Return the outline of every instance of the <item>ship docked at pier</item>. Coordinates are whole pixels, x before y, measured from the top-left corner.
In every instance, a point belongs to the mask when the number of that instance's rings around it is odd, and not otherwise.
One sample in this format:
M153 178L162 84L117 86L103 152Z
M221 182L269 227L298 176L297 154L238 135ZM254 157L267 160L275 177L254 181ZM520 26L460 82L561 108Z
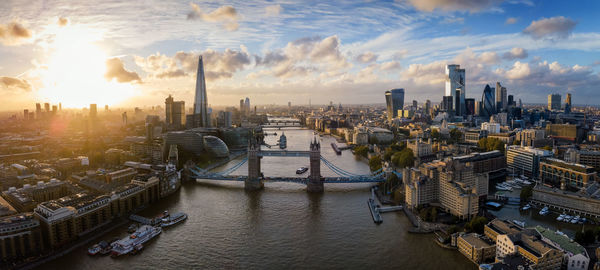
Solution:
M162 227L156 227L148 225L142 225L132 234L124 238L117 241L112 244L112 251L111 256L115 257L139 251L143 246L143 244L160 234L162 231Z

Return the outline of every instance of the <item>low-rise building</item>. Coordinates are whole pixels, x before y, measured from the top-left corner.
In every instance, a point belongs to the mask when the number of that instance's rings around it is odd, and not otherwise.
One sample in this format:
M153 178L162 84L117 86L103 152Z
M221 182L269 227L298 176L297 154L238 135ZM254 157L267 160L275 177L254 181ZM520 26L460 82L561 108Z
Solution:
M493 261L496 251L495 244L481 237L475 233L470 233L468 234L464 234L458 237L457 242L457 246L459 251L469 259L477 264L481 264L485 262Z
M543 241L564 252L564 257L563 264L567 264L566 265L567 270L587 270L590 260L589 256L585 248L575 242L563 233L559 233L540 226L536 226L535 229L541 236Z
M540 176L543 183L548 183L556 186L561 185L566 185L578 188L582 188L592 183L595 183L597 174L592 167L581 164L567 162L565 161L553 158L546 158L540 162Z
M70 194L69 184L63 181L52 179L48 182L39 182L35 185L26 184L21 188L10 187L9 190L2 192L2 197L7 201L19 212L31 212L37 205L39 203L59 198Z
M500 260L509 255L517 254L523 257L530 262L530 269L550 269L557 270L561 268L563 256L563 252L544 242L535 230L523 230L525 231L506 235L498 235L496 243L496 260Z
M533 189L533 193L531 198L533 202L544 205L563 211L568 211L573 213L577 213L581 215L587 215L595 217L600 217L600 184L595 183L576 192L555 188L551 188L544 185L536 185Z

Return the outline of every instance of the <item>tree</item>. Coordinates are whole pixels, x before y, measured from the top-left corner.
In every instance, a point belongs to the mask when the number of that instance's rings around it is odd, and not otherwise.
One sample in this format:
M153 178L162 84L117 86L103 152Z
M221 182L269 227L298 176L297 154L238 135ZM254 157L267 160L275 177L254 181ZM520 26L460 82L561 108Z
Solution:
M391 160L391 158L396 151L394 151L392 147L387 147L385 150L383 157L384 160L389 161Z
M583 232L578 230L579 231L576 231L574 239L576 242L583 245L585 241L584 233Z
M408 148L405 148L405 149L401 151L396 153L392 156L391 160L394 165L399 168L412 167L414 164L414 155L412 150Z
M500 140L496 138L483 138L478 141L478 147L483 150L486 151L491 151L495 150L504 151L504 149L505 143Z
M530 186L527 186L523 187L520 193L520 197L521 201L526 201L532 196L532 192L533 188Z
M466 222L465 229L468 232L475 232L481 234L483 233L485 224L489 223L488 222L487 218L481 216L477 216L467 223Z
M369 150L367 146L359 146L354 149L355 154L366 158L368 157L368 152Z
M376 171L382 168L382 161L380 157L376 155L369 159L369 166L371 171Z
M434 129L432 130L430 135L432 139L436 141L440 141L441 140L441 136L440 132L436 129Z
M458 129L457 128L453 128L449 133L450 134L450 138L448 143L452 144L454 143L458 143L458 142L462 141L463 137L463 133Z

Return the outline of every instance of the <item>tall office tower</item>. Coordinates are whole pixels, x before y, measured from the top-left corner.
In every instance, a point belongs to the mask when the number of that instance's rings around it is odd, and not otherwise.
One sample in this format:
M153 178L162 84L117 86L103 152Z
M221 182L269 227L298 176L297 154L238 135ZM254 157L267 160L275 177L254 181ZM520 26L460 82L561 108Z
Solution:
M46 112L50 112L50 104L48 103L44 103L44 111Z
M453 96L445 96L443 97L442 106L442 110L446 111L446 112L454 114Z
M243 115L241 116L245 115L244 100L242 99L240 99L240 103L239 107L240 115Z
M24 109L24 120L29 120L29 111L28 109Z
M251 112L250 105L250 101L249 97L246 97L245 100L244 104L245 108L245 111L247 115L250 115L250 110Z
M176 129L180 129L184 127L186 119L185 112L185 102L183 101L176 101L172 103L172 115L171 113L172 121L172 126ZM196 125L200 124L201 118L199 118L195 121L199 121ZM208 113L206 113L207 118L208 117ZM197 115L199 114L195 114L193 115Z
M521 108L523 107L522 102L522 101L520 98L518 101L518 107Z
M571 93L567 93L566 96L566 98L565 103L569 105L570 108L572 106L572 102L571 97L572 99Z
M426 100L425 107L425 109L426 113L430 113L431 107L431 102L430 100Z
M413 100L412 105L413 108L416 109L418 108L418 102L415 100Z
M292 102L288 101L288 109L291 110L291 103ZM341 104L340 105L341 107Z
M90 104L89 109L89 114L90 118L96 118L97 116L97 104Z
M57 109L57 105L52 105L52 115L56 115L58 110Z
M486 117L492 116L495 112L495 101L494 90L490 86L486 84L482 96L482 101L481 116L485 116Z
M404 105L404 94L405 92L403 88L399 88L397 89L393 89L385 92L386 103L387 107L387 112L388 120L392 120L394 118L398 117L398 110L402 110Z
M466 115L475 115L475 99L471 98L467 98L465 99Z
M40 103L36 103L36 118L39 119L41 118L41 112L42 114L41 105Z
M499 112L503 110L507 110L507 109L509 105L507 102L507 91L506 87L501 86L500 82L497 82L496 85L495 93L496 107L496 111Z
M514 100L514 96L512 95L508 95L508 97L507 101L508 107L516 107L516 102Z
M549 95L548 96L548 110L560 110L561 108L561 95L559 94L551 94Z
M199 121L200 127L206 127L210 126L208 113L207 109L208 109L207 97L204 72L202 56L199 56L199 59L197 73L197 77L195 93L194 108L194 115L199 115Z
M446 65L446 72L445 96L452 96L452 101L454 109L456 115L464 115L465 109L466 82L465 79L465 69L460 69L460 65L456 65Z
M59 111L62 111L62 103L59 102Z
M106 104L104 108L105 112L108 112L109 110L109 106L107 105Z
M474 115L479 116L481 115L481 111L482 103L481 101L477 101L475 102L474 111Z
M172 114L174 100L172 96L170 94L165 100L165 122L167 126L168 126L172 125L173 121L173 112Z
M128 121L127 116L127 112L123 112L122 117L122 123L125 127L127 125Z

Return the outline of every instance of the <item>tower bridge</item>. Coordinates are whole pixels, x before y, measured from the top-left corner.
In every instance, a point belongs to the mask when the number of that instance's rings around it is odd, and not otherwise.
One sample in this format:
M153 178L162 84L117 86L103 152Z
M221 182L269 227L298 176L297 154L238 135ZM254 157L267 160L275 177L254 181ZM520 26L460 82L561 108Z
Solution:
M385 175L382 169L369 174L361 175L345 171L332 163L320 155L321 147L319 141L315 138L310 144L310 151L265 150L261 150L260 145L254 140L249 144L247 157L235 165L221 172L210 172L197 167L187 168L192 177L203 179L227 181L243 181L247 190L255 190L263 188L265 182L288 182L306 184L308 192L324 192L324 183L375 183L385 181ZM261 168L261 159L266 156L277 157L308 157L310 162L309 170L310 172L308 177L264 177ZM323 177L320 170L321 161L333 172L339 176L334 177ZM230 175L247 162L248 164L248 175Z

